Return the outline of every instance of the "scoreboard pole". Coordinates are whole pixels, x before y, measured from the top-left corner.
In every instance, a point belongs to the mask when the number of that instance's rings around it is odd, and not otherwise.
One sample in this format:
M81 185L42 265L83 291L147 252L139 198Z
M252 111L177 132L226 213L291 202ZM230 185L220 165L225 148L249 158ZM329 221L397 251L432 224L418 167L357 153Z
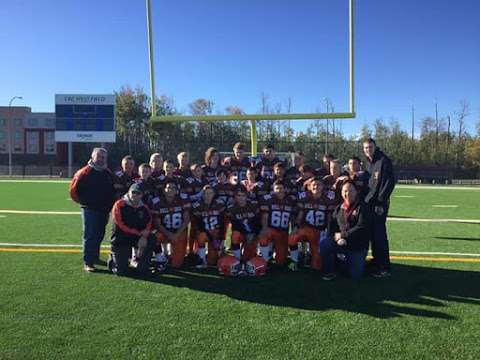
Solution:
M71 178L72 178L73 174L73 165L72 167L73 161L73 144L72 142L68 142L68 177Z

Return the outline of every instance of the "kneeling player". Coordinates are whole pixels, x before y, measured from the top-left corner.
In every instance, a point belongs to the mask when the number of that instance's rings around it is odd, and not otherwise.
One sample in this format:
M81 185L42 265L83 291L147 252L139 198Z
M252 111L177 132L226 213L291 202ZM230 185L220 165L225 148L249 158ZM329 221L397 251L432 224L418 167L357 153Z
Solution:
M314 177L309 184L309 191L300 193L297 204L299 211L295 222L300 227L289 236L289 243L290 255L292 262L289 268L294 271L298 269L298 242L309 243L311 254L311 267L319 271L321 267L321 259L319 249L319 242L321 235L325 235L328 222L328 215L334 204L324 193L324 186L322 180L318 177Z
M232 248L234 257L238 260L248 261L256 255L257 245L256 237L260 229L259 219L258 221L259 210L257 205L247 200L248 195L246 189L241 187L236 190L234 198L234 204L227 209L227 216L232 225L231 248Z
M201 263L195 266L200 269L205 268L209 265L216 265L220 254L223 252L224 240L224 228L225 224L224 219L225 203L220 199L216 198L216 194L214 190L210 185L206 185L203 189L202 197L196 202L192 203L192 214L198 230L198 235L197 239L198 245L197 255L201 258ZM208 242L208 256L206 247Z
M292 215L295 209L294 199L286 196L284 184L278 180L273 183L273 191L271 195L265 195L261 201L262 221L262 229L259 235L259 240L262 257L268 262L270 259L270 246L273 245L275 249L275 260L278 265L285 265L288 254L288 233Z
M111 254L108 262L108 266L111 271L118 275L126 275L129 270L129 259L134 247L137 253L137 263L136 270L142 273L147 272L155 243L154 238L151 233L152 221L152 217L148 208L142 201L142 190L138 183L130 186L128 193L114 204L112 212L112 217L113 223L111 241Z
M174 182L167 182L165 187L164 194L159 197L154 199L153 210L156 217L155 226L157 230L157 246L163 248L163 254L166 254L166 244L171 243L171 261L172 267L177 268L182 266L186 254L187 240L187 229L190 218L189 213L190 203L180 198L178 194L177 184ZM156 256L157 265L162 271L165 261L163 255L159 252Z

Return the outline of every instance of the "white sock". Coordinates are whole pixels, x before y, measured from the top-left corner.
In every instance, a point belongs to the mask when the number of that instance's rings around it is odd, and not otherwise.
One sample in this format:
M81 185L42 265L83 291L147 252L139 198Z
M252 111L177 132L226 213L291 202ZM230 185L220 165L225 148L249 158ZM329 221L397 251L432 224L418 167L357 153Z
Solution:
M168 247L167 245L169 244L165 243L161 243L161 245L162 253L166 255L167 253L168 255Z
M298 256L299 252L297 248L296 250L290 250L290 256L291 260L295 262L296 263L298 263Z
M198 250L197 254L198 254L200 258L204 261L206 261L206 248L204 247L200 247Z
M239 260L240 260L241 256L241 250L239 249L235 250L233 250L233 254L236 259Z
M268 246L260 246L260 248L261 254L264 260L268 262L270 259L270 247Z

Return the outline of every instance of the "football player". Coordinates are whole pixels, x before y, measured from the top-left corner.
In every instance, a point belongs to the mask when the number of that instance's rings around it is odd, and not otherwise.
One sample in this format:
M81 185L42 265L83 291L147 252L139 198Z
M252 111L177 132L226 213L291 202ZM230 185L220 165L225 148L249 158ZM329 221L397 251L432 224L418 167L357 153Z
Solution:
M188 178L188 177L192 176L190 168L190 164L189 155L187 152L180 152L177 156L178 165L176 170L175 171L175 175L182 177L184 179Z
M322 236L326 236L327 227L329 223L329 214L335 209L335 203L327 197L324 191L324 186L321 178L315 176L309 184L309 191L303 192L299 194L297 205L299 209L295 224L299 227L289 236L289 243L290 257L292 262L289 266L291 270L296 271L298 268L298 245L300 242L309 244L311 257L311 267L319 271L321 267L321 259L319 249L319 241Z
M233 150L234 155L230 157L226 157L223 162L223 165L227 170L229 174L229 182L232 182L233 184L237 184L246 179L246 174L247 170L250 166L250 162L248 158L244 156L244 145L239 142L234 145Z
M260 230L260 224L259 217L260 213L258 205L248 200L248 195L246 189L242 187L238 187L235 192L234 200L234 204L227 208L227 217L230 221L232 225L231 246L234 257L238 260L248 261L249 260L256 256L257 248L257 236Z
M206 185L203 189L201 198L196 202L192 203L192 222L195 222L198 233L197 239L198 247L197 254L202 262L195 267L202 269L207 267L207 265L216 265L219 257L223 251L224 241L224 219L225 205L223 201L217 198L214 190L210 185ZM206 247L208 242L208 256Z
M288 234L290 223L292 219L292 215L295 210L295 201L286 195L284 183L277 181L273 185L273 192L264 196L260 204L260 208L262 212L262 229L258 237L262 256L266 261L270 261L270 247L272 244L275 249L275 262L280 265L285 265L288 254Z
M257 181L257 170L253 167L247 168L246 176L246 180L241 181L241 185L245 187L247 191L249 199L253 201L257 201L270 192L268 184L262 181Z
M162 271L166 262L165 254L167 253L167 244L171 244L171 261L172 267L177 268L182 266L186 254L187 240L187 228L190 221L189 208L190 210L190 202L180 198L178 194L178 188L176 183L172 181L167 181L165 187L165 192L158 197L154 198L153 203L154 224L157 231L156 235L157 245L164 250L158 251L156 255L157 269Z
M157 194L156 186L155 181L151 176L151 168L149 164L143 163L138 167L139 176L141 176L137 179L135 179L135 183L139 184L142 190L143 194L142 200L150 209L152 205L152 200Z
M163 169L163 158L161 154L159 153L155 153L150 156L150 159L149 164L152 170L152 175L151 173L152 178L156 179L160 177L160 176L164 174Z
M368 191L368 186L369 176L368 172L361 170L361 161L358 157L354 156L348 160L348 166L349 178L355 185L359 193L360 198L363 199Z
M117 198L121 198L124 195L139 176L135 171L135 162L132 156L128 155L122 158L121 165L121 170L116 172L115 173L114 182L114 186L116 193Z
M216 172L222 168L220 165L220 155L214 147L209 147L205 153L205 164L202 165L202 169L205 177L208 183L212 186L216 181Z
M273 170L273 166L277 163L282 161L275 155L275 150L273 144L267 144L263 149L263 155L255 166L262 177L266 180L273 180L274 174Z

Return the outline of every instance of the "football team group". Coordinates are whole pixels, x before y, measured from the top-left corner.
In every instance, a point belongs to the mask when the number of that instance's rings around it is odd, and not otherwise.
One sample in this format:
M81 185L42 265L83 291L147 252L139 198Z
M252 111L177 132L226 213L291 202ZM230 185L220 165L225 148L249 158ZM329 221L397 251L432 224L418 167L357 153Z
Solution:
M214 265L224 275L263 275L272 267L283 267L294 272L303 266L317 270L324 280L330 280L343 273L352 278L358 278L368 271L374 277L389 277L390 263L386 224L390 196L395 185L391 160L377 147L373 139L366 139L363 143L364 161L353 155L345 166L329 154L324 155L322 163L317 166L306 165L303 153L295 152L291 166L277 156L272 145L265 146L261 158L244 156L244 146L240 143L235 144L232 156L223 158L215 148L210 148L205 152L204 165L189 163L189 153L179 153L176 161L164 160L159 152L152 155L149 163L143 163L136 168L132 156L122 158L121 170L113 173L107 168L107 151L102 148L95 148L87 165L76 173L70 184L70 196L82 207L84 271L95 271L95 265L104 265L116 275L127 275L131 273L160 273L168 267L177 268L185 267L199 269ZM112 212L111 253L107 262L100 261L100 248L110 216ZM373 257L367 267L366 260L370 245ZM231 239L229 250L225 246L225 240L229 235Z

